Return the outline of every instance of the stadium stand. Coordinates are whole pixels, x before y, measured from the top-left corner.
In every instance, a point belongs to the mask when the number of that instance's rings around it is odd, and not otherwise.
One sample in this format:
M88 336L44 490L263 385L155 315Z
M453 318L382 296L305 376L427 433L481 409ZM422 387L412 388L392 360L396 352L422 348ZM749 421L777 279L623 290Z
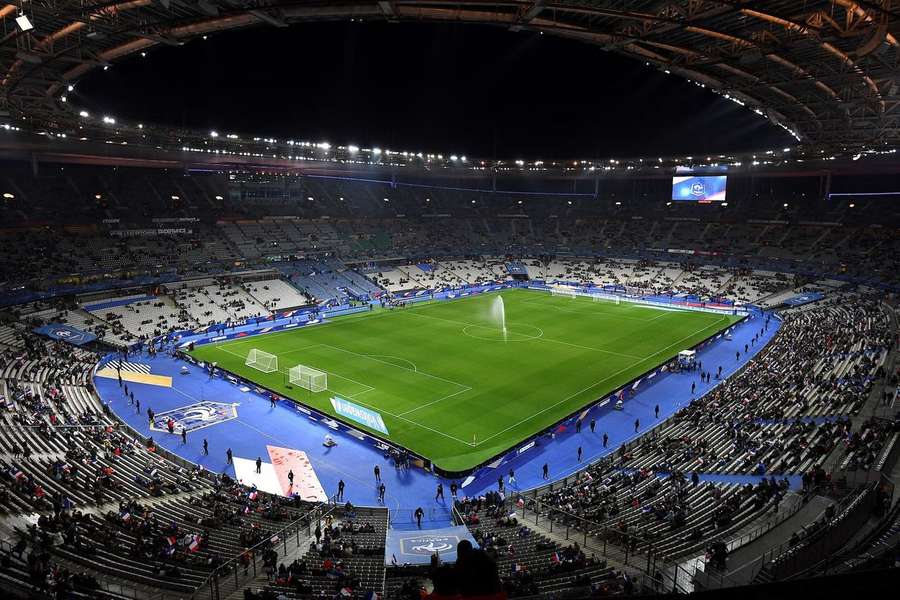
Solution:
M0 585L28 594L76 590L80 597L121 598L132 593L208 594L211 576L258 597L413 597L441 583L441 568L385 566L385 533L391 525L388 509L313 503L275 497L190 465L137 435L108 411L93 389L92 372L102 354L184 330L264 318L301 307L342 306L409 292L507 280L513 271L532 280L575 282L640 294L726 300L775 309L783 329L743 370L725 380L716 377L719 364L700 367L711 378L701 397L602 460L549 487L521 495L488 493L456 503L457 523L464 523L496 566L499 584L509 597L561 598L636 593L670 585L621 558L636 555L669 568L727 542L732 549L747 532L808 514L797 509L816 490L837 507L827 520L803 523L791 551L770 555L762 578L778 579L813 564L823 553L822 539L858 524L856 511L885 516L856 546L864 558L846 564L848 570L869 562L863 552L896 548L896 511L870 479L891 469L896 457L896 316L889 287L897 285L898 236L870 226L878 212L866 202L839 227L803 224L806 219L833 217L834 209L814 200L799 201L786 221L779 197L744 206L736 201L728 217L693 217L696 206L669 208L663 202L640 201L619 210L607 199L557 212L552 194L527 198L527 215L515 196L498 193L495 210L472 204L469 191L434 190L424 206L419 192L368 182L292 179L275 183L260 175L242 172L243 199L233 203L224 176L173 176L137 170L133 181L100 168L79 167L32 176L16 165L2 177L22 191L0 210L9 226L0 231L4 307L0 314L0 560ZM98 335L99 341L82 348L37 337L32 328L57 321ZM183 219L177 233L125 234L120 231L150 229L156 217ZM273 540L285 525L298 521L297 550L285 553ZM825 298L788 309L787 299L819 291ZM281 186L302 202L272 202L270 191ZM878 414L868 408L876 392L887 406ZM691 585L675 577L673 587L686 591ZM97 203L75 202L97 193Z

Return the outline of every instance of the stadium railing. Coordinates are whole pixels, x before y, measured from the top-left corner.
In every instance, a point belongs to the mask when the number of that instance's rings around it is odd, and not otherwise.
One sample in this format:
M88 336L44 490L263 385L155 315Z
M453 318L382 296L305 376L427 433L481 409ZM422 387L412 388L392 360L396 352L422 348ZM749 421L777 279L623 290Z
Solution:
M282 558L286 556L289 551L299 549L303 541L307 541L312 534L312 522L319 522L339 507L336 494L328 498L326 503L315 507L302 515L284 527L267 536L267 538L248 548L217 566L207 579L199 586L193 597L198 599L207 597L211 600L221 600L230 596L238 590L243 583L257 577L262 551L271 546L277 547L280 543L283 551ZM239 573L242 569L241 559L245 554L249 557L249 563L243 576ZM301 540L300 532L305 529L306 537ZM293 546L288 546L290 540ZM228 575L233 574L233 579Z
M877 507L879 496L878 491L881 486L893 486L885 477L880 481L866 486L858 493L845 500L832 519L821 528L811 533L798 544L792 545L788 542L782 544L763 555L760 576L769 580L780 580L795 577L830 559L856 534L870 518Z
M518 495L505 500L511 504L508 508L509 513L515 510L523 524L545 527L549 533L553 534L555 525L557 535L563 535L566 541L578 542L582 547L592 551L604 558L638 570L647 578L659 579L668 567L666 557L654 551L652 543L630 533L626 533L560 509L556 506L552 507L554 513L566 515L567 521L565 525L555 523L553 519L541 514L541 499ZM651 589L658 590L667 589L660 586L661 581L654 581ZM669 589L673 589L678 583L672 578ZM573 520L577 525L572 525Z
M90 591L90 598L102 598L107 597L117 599L121 598L135 600L184 600L184 593L130 585L108 580L102 573L97 573L95 578L98 588ZM8 540L0 540L0 550L7 554L11 553L13 546ZM32 588L32 581L21 581L24 587ZM75 590L86 593L84 590Z

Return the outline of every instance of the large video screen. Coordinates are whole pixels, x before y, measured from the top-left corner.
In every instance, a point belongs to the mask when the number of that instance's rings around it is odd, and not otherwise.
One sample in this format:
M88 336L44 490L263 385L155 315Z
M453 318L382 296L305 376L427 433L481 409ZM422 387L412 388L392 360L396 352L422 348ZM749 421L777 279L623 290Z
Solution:
M716 202L726 201L727 176L707 176L694 175L690 176L673 176L672 200L681 201Z

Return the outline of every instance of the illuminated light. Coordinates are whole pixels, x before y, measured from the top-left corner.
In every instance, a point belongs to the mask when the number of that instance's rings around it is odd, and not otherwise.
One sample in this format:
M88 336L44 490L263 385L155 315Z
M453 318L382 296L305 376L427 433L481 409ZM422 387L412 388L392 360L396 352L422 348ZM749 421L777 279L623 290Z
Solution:
M215 131L210 131L209 135L213 138L217 138L219 134Z
M467 162L467 157L464 155L460 157L460 160L463 162Z
M323 142L323 143L318 144L318 148L325 150L330 150L331 146L331 144L327 142Z
M670 202L669 200L666 204L667 206L671 206L672 204L671 200Z
M104 123L109 124L115 124L115 122L116 122L114 118L108 116L104 116L102 120L103 120Z
M471 202L472 204L476 204L476 200L472 200Z
M109 69L109 65L104 65L103 70L103 71L107 71Z
M340 198L339 196L339 201L343 201L342 202L344 201L344 197L342 195Z
M376 155L380 155L382 152L382 150L380 148L376 147L372 149L372 154Z
M60 97L61 102L63 102L63 103L67 102L67 96L64 95Z
M516 160L515 163L518 166L522 166L524 165L524 161L522 160Z
M308 196L307 199L309 201L314 201L314 197L310 196Z
M13 194L9 192L6 192L3 194L3 198L8 199L13 199L15 198L14 194Z
M568 201L567 202L568 205L572 205L572 201L570 200Z
M138 126L139 129L143 129L143 124L139 123Z
M382 199L385 201L383 202L389 202L389 199L387 198Z
M349 145L348 148L347 148L350 153L356 153L359 151L359 147L358 147L354 145Z
M217 195L216 194L215 199L220 201L225 199L220 195Z
M450 158L451 161L457 161L458 159L457 155L451 155Z
M616 201L618 202L615 202L616 207L617 206L621 206L621 202L620 201Z
M520 205L524 203L523 202L522 200L518 200L518 204Z
M727 207L728 205L728 203L726 202L722 202L721 205L723 207Z
M177 195L172 195L171 198L173 200L180 200L180 197Z
M426 198L425 201L428 203L430 203L431 199L430 198Z
M784 203L783 206L784 208L788 208L789 204L788 203Z
M208 39L208 36L207 35L203 35L202 37L202 41L203 39L204 41Z
M95 199L100 200L102 197L103 196L99 193L98 193L94 195Z
M850 203L849 206L849 208L855 208L855 203Z
M143 52L140 53L141 57L145 57L147 56L146 52L141 51Z

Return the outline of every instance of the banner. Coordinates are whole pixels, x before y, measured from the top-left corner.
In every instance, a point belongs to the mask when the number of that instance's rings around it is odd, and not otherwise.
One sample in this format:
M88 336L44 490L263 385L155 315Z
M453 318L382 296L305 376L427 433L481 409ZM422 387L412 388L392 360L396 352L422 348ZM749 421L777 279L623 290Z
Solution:
M389 435L388 431L380 414L369 409L335 396L330 399L335 412L339 415L366 426L385 435Z
M804 294L791 297L783 301L783 304L788 306L795 307L800 306L821 300L825 297L825 294L820 292L809 292Z
M114 237L151 237L167 235L186 234L192 234L194 230L186 228L158 228L156 229L120 229L112 230L108 233Z
M38 334L43 335L57 341L63 341L78 346L84 345L97 339L96 335L87 331L83 331L71 326L58 323L51 323L35 329L33 331Z
M475 549L479 547L469 530L464 526L416 531L405 531L392 528L388 529L387 540L385 546L385 565L395 564L399 565L410 564L429 564L433 554L437 553L443 563L452 563L456 561L456 551L458 543L464 539L469 540Z

